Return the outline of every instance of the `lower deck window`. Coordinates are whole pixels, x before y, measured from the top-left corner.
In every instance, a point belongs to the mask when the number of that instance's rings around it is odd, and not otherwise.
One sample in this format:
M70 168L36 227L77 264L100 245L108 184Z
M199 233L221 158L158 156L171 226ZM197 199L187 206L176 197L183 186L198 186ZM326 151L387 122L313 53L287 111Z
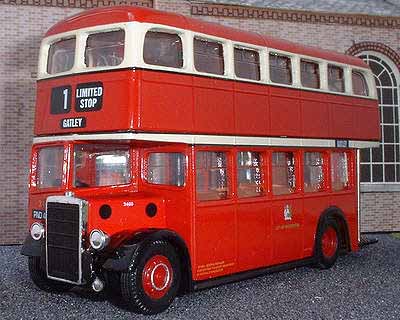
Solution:
M272 191L274 195L278 195L289 194L294 193L296 188L295 169L295 158L293 152L272 152Z
M332 190L337 191L344 190L349 188L349 181L348 162L348 158L347 153L343 152L335 152L331 154L331 176Z
M227 156L226 152L212 151L198 151L196 157L196 196L199 201L227 199L228 197L228 187L227 164Z
M237 189L238 197L241 198L261 196L264 194L263 189L261 165L261 154L258 152L245 151L247 152L239 152L237 156Z
M162 153L151 153L148 158L148 163L146 179L148 183L160 185L183 186L185 185L185 172L186 164L185 155L181 153L164 152Z
M304 152L304 192L316 192L324 190L325 180L323 167L324 161L323 154L319 152Z

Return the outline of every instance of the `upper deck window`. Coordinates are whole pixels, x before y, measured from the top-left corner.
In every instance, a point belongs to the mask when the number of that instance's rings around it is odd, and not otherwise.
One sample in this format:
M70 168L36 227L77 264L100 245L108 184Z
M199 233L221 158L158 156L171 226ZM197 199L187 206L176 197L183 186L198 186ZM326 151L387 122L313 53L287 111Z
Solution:
M316 88L316 89L320 88L319 63L308 61L301 59L301 82L304 87L312 88Z
M72 69L74 64L75 56L75 50L76 38L71 38L69 39L64 39L56 42L50 45L49 52L48 51L47 72L49 74L54 74L64 72Z
M284 84L292 84L292 72L291 59L290 57L270 52L269 56L270 78L272 82Z
M217 42L212 40L194 37L194 64L197 71L214 74L220 75L224 75L224 56L223 47L222 43Z
M237 77L242 78L254 80L260 80L260 63L259 54L257 51L243 48L234 48L235 73Z
M155 65L177 68L183 68L183 62L182 41L179 35L165 32L153 31L147 31L144 42L143 58L145 63Z
M124 44L125 32L122 30L115 31L105 32L92 34L88 36L86 45L85 54L85 65L88 67L95 67L116 66L121 64L123 60L124 56Z
M342 67L332 65L328 65L328 86L329 90L336 92L344 92L345 90L345 86L344 71Z
M369 94L367 82L364 75L360 72L356 71L352 71L352 77L353 93L357 95L368 96Z

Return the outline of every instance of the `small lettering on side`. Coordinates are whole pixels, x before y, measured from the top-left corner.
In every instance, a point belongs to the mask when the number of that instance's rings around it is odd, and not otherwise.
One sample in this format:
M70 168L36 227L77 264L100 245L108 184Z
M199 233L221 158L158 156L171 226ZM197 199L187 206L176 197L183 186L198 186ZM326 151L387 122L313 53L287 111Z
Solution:
M60 122L60 126L62 129L79 128L85 128L86 126L86 118L82 117L78 118L66 118L61 120Z
M37 219L46 219L46 211L42 210L34 209L32 211L32 218Z

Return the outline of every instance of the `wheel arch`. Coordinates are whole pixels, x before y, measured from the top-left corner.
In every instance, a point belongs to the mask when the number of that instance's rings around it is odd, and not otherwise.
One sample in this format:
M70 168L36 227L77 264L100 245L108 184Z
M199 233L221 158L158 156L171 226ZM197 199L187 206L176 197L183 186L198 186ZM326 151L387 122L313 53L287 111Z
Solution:
M335 206L331 206L322 212L320 216L315 233L316 236L319 230L327 219L334 219L338 225L339 229L340 245L339 249L342 251L349 252L351 245L349 231L348 224L343 211L339 208ZM314 243L314 254L316 249ZM315 237L315 241L317 240Z
M178 293L181 294L192 291L194 287L193 283L191 263L189 252L186 244L182 237L180 237L175 231L162 229L164 230L149 230L134 234L117 250L118 259L112 258L108 259L103 265L104 268L108 270L121 271L128 269L131 258L134 258L144 250L149 243L158 240L164 240L171 244L175 249L179 259L179 263L181 270L182 279Z

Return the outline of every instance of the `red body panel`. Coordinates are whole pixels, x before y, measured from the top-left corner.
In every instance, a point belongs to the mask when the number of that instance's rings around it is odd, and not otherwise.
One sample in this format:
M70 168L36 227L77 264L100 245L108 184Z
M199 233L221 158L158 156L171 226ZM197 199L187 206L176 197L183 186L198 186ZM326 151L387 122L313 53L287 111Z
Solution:
M126 70L73 76L39 81L38 85L37 108L34 134L39 135L91 132L124 131L187 133L229 135L272 136L336 139L379 140L379 112L375 100L271 86L171 73L165 73L147 70ZM67 85L71 85L73 93L77 84L102 81L104 88L102 110L87 112L75 112L75 100L73 96L71 110L68 114L54 115L50 114L50 98L52 88ZM87 124L86 128L75 128L61 129L60 120L66 118L85 117Z

